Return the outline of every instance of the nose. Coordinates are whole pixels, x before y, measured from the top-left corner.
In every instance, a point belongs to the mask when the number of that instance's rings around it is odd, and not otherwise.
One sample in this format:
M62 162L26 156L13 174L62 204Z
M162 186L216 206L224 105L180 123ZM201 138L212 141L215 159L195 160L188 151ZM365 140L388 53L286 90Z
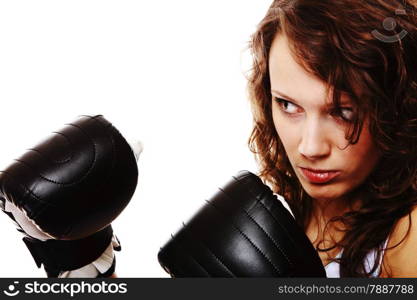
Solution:
M301 139L298 148L299 153L306 158L311 160L315 160L326 157L330 154L331 148L324 129L319 123L318 120L311 120L310 122L306 122L302 130Z

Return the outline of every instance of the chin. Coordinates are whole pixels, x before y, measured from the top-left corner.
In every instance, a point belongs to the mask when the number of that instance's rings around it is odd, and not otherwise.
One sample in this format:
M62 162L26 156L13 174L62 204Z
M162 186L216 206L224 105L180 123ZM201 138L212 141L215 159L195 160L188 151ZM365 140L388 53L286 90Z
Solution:
M305 191L308 195L314 199L319 200L325 200L327 201L337 199L342 197L347 193L336 186L331 184L327 185L319 185L305 184L303 183L302 185Z

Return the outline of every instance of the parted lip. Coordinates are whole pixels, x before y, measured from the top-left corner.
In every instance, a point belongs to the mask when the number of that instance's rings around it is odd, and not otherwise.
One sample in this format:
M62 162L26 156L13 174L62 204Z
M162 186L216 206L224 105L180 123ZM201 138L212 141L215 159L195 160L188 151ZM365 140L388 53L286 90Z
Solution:
M320 173L333 172L337 172L340 170L334 170L318 169L310 168L300 167L300 168L311 171L312 172Z
M324 184L331 181L332 180L336 177L340 175L340 171L331 170L317 169L311 169L307 168L299 167L305 179L306 179L312 183L317 184Z

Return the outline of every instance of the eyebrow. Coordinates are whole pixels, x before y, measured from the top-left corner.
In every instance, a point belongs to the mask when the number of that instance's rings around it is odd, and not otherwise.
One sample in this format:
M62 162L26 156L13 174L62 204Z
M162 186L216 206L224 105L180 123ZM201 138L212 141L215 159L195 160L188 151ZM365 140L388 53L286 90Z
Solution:
M279 91L275 90L271 90L271 92L276 94L286 99L291 101L292 102L293 102L298 105L299 105L298 101L297 101L291 97L290 97Z
M290 101L299 106L301 106L298 102L298 101L291 97L277 90L273 90L272 88L271 92L276 94ZM351 104L350 101L343 101L343 98L341 98L341 102L340 105L347 105ZM331 104L327 105L329 106L333 105Z

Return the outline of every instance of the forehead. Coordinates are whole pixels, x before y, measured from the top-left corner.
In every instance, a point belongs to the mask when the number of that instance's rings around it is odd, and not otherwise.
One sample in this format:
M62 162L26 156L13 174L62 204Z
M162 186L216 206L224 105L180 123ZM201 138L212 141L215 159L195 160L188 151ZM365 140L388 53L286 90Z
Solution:
M279 34L274 38L269 55L269 69L271 90L275 90L296 100L301 104L320 106L328 106L331 102L331 97L327 93L326 84L321 80L305 70L295 59L291 51L287 37L283 34ZM348 101L347 97L342 95L341 101L344 102Z

